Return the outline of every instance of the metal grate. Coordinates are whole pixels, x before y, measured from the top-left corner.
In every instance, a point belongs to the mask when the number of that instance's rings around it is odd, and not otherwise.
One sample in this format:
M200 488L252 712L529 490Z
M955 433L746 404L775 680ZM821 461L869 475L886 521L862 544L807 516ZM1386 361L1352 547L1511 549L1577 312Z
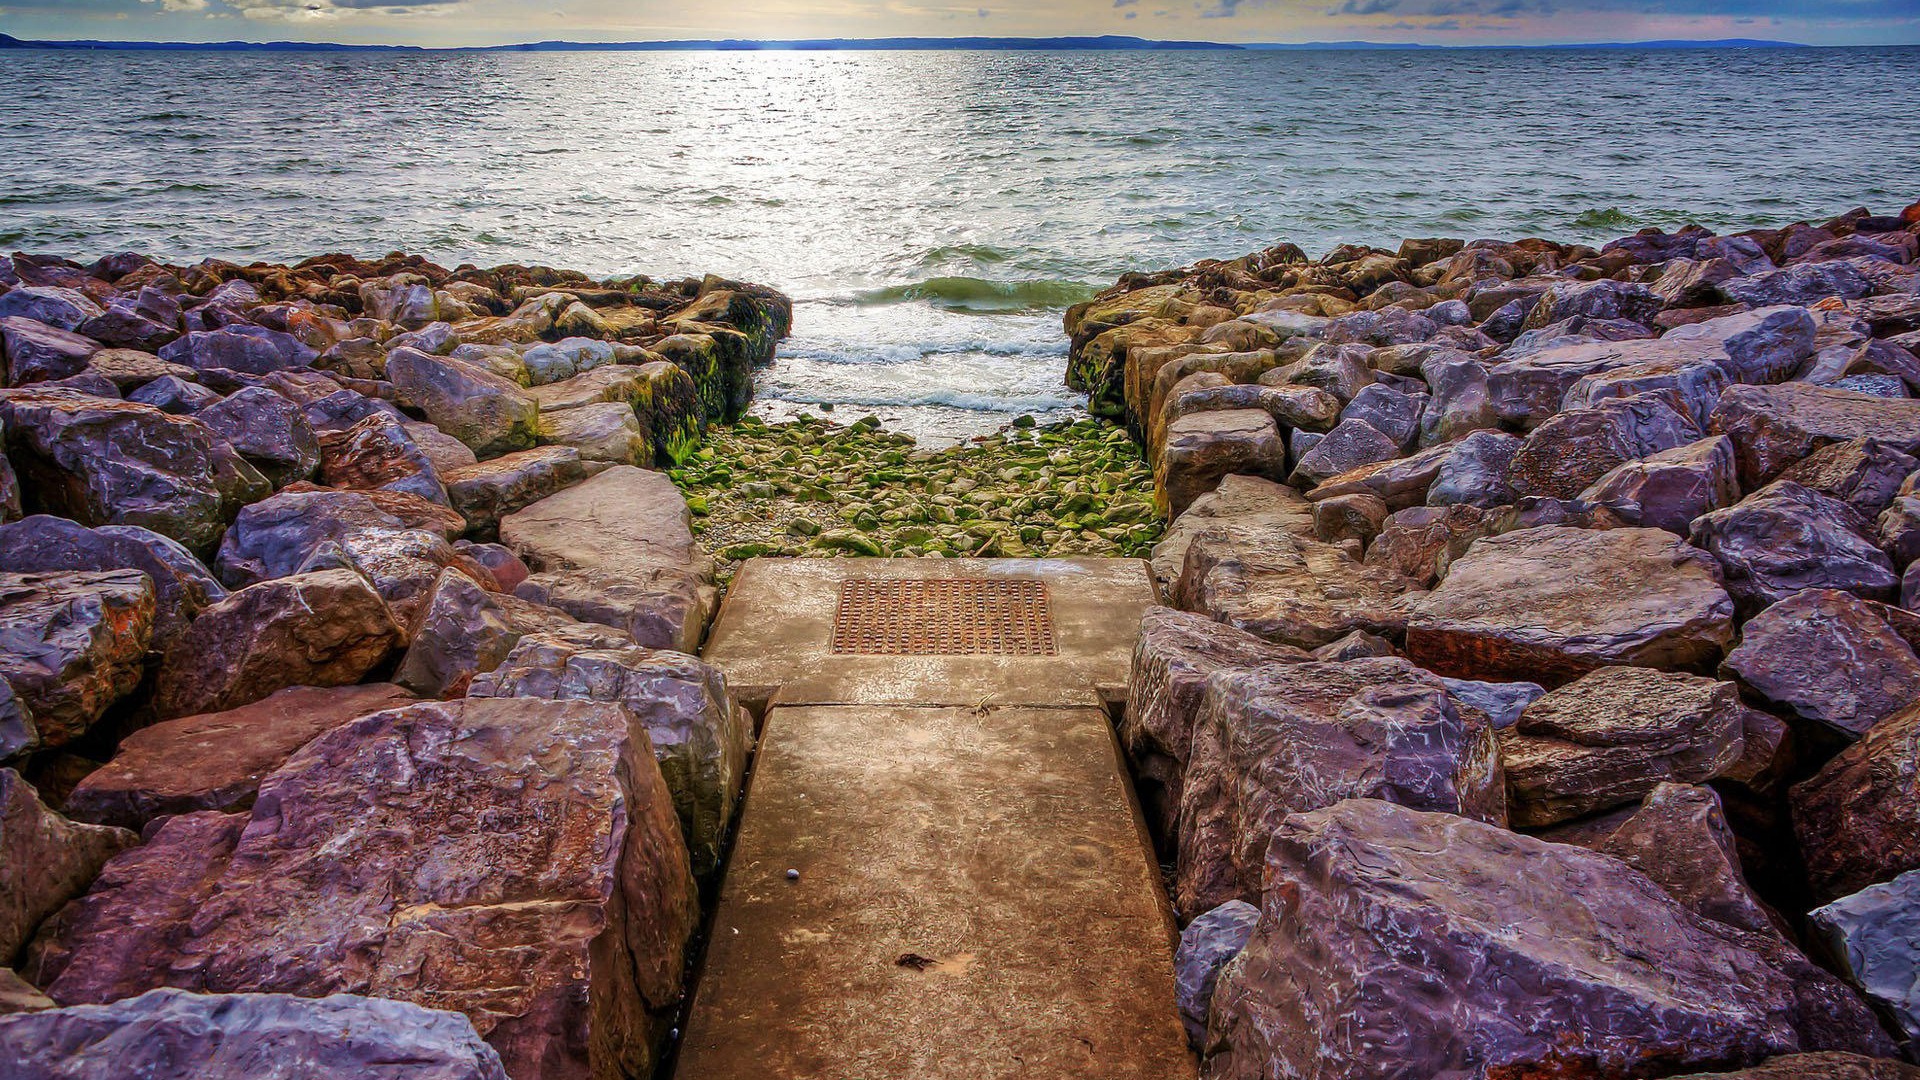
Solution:
M984 654L1038 656L1058 655L1046 584L1035 579L856 579L843 582L834 624L832 652L844 654L891 655L953 655Z

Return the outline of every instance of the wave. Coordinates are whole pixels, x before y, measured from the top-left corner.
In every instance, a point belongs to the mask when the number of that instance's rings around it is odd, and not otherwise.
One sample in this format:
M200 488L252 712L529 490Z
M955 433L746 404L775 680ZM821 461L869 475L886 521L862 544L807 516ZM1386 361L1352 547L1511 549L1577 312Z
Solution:
M932 389L894 393L883 392L839 395L810 394L802 390L764 386L759 392L760 397L770 400L801 404L829 404L866 407L947 407L966 411L1013 414L1047 412L1078 407L1084 404L1084 399L1063 392L1058 394L1012 396L947 389Z
M1638 220L1635 216L1616 207L1609 207L1601 209L1590 209L1583 212L1573 219L1574 226L1585 229L1596 230L1624 230L1634 227Z
M1099 287L1076 281L1045 279L1018 281L998 281L962 276L948 276L857 293L854 298L859 304L880 305L920 301L952 311L995 313L1033 312L1063 309L1091 298L1099 292Z

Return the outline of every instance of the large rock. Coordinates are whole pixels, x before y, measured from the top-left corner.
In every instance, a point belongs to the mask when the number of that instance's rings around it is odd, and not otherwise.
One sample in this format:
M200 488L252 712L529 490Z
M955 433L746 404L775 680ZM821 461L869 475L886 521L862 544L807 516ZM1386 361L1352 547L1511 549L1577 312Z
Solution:
M1920 871L1913 871L1838 900L1809 913L1809 924L1824 940L1830 954L1842 962L1841 970L1893 1024L1909 1057L1920 1047Z
M1174 592L1175 605L1279 643L1310 649L1326 645L1355 630L1396 637L1405 626L1405 613L1399 602L1413 584L1387 568L1363 565L1337 547L1272 529L1262 522L1225 519L1195 533Z
M85 891L109 858L138 842L138 836L124 829L72 822L43 805L38 792L12 769L0 768L0 851L5 857L0 860L0 966L8 965L20 953L42 920Z
M1734 444L1724 436L1715 436L1626 462L1606 473L1579 495L1580 501L1604 508L1624 524L1659 528L1685 537L1693 520L1708 512L1733 505L1740 498Z
M1826 764L1816 775L1791 789L1794 827L1816 896L1832 899L1920 868L1920 701L1915 701L1874 725L1862 738Z
M151 644L163 652L204 606L225 596L225 590L200 561L176 541L138 526L103 526L91 529L68 519L49 515L35 515L0 527L0 572L39 573L74 571L103 572L125 569L141 571L151 579L157 595Z
M589 475L590 466L572 446L547 446L508 454L449 471L443 478L451 504L468 522L471 533L484 538L494 535L502 518L582 481Z
M238 811L250 808L262 779L314 738L359 717L416 702L416 696L389 683L335 687L289 687L239 709L178 718L143 728L124 738L111 761L86 776L67 798L62 811L77 820L138 830L154 819L198 811Z
M1716 663L1733 638L1733 606L1713 559L1660 529L1628 528L1594 531L1561 526L1539 526L1480 540L1452 564L1441 586L1412 604L1405 641L1412 660L1449 677L1498 681L1525 680L1556 686L1600 667L1627 664L1675 670L1707 669Z
M197 412L195 416L277 486L310 478L321 465L320 443L301 406L266 387L245 387Z
M1920 656L1881 614L1882 608L1846 592L1816 589L1797 593L1767 608L1744 625L1740 645L1729 653L1720 668L1725 676L1737 680L1749 695L1785 714L1822 725L1850 741L1864 735L1875 723L1920 697Z
M431 454L417 442L409 427L386 413L374 413L343 429L324 432L319 436L320 478L328 486L352 489L384 489L410 493L436 503L449 504L448 495Z
M1783 472L1780 477L1846 503L1865 518L1876 518L1900 495L1903 481L1920 469L1920 460L1876 439L1866 438L1825 446Z
M98 572L0 573L0 674L32 720L42 747L58 747L80 737L117 701L135 689L141 680L156 613L156 593L151 579L137 569Z
M752 741L752 718L732 699L723 673L683 653L638 647L582 648L560 636L536 634L522 638L502 665L475 678L467 693L470 698L488 697L602 701L623 704L644 724L676 808L696 875L718 870Z
M159 717L168 718L234 709L291 686L339 686L357 683L382 663L406 638L387 604L364 577L352 570L333 569L274 579L240 589L204 610L162 660L153 705Z
M1817 325L1811 312L1799 306L1775 306L1742 312L1674 328L1662 338L1666 341L1708 341L1717 344L1725 355L1715 359L1735 383L1768 384L1788 380L1814 353Z
M383 531L426 530L450 539L465 531L465 521L450 510L411 495L386 490L342 491L296 485L242 510L222 541L215 568L223 582L235 588L297 572L324 545L365 530Z
M354 1077L366 1080L508 1080L497 1053L479 1038L466 1016L407 1003L342 994L313 998L279 994L202 995L163 988L111 1004L77 1006L0 1019L0 1056L11 1062L10 1080L316 1080L320 1077Z
M1464 504L1445 506L1415 506L1397 512L1387 517L1379 534L1368 545L1364 558L1366 564L1392 570L1424 590L1433 587L1453 560L1461 556L1486 530L1486 512Z
M316 547L295 571L300 575L320 570L351 570L363 576L390 607L397 625L410 633L443 571L453 570L469 578L486 591L506 591L483 565L458 551L438 534L418 529L397 530L373 527L356 529Z
M1788 480L1780 479L1733 506L1704 515L1691 524L1691 543L1710 553L1722 566L1727 590L1746 611L1754 612L1807 589L1845 590L1880 601L1896 597L1901 579L1886 554L1872 541L1870 524L1846 504Z
M258 375L307 366L317 358L318 352L294 336L262 326L240 323L212 330L191 332L161 348L159 352L161 359L203 371L226 371Z
M1196 918L1183 930L1175 957L1176 1001L1190 1045L1197 1049L1204 1048L1211 1001L1220 972L1244 946L1251 935L1259 917L1259 908L1234 899Z
M203 424L192 418L171 416L149 406L54 390L0 394L0 424L4 425L7 453L20 476L28 511L56 514L89 525L136 525L167 535L199 554L209 553L238 509L269 494L270 486L265 478Z
M433 356L410 348L396 348L387 355L386 373L404 403L419 409L435 427L460 440L481 456L491 456L531 447L538 433L539 404L523 388L475 364L446 357Z
M542 413L543 436L546 441L575 450L583 460L642 466L654 465L655 456L649 433L642 425L633 407L623 402L595 402L571 409Z
M1617 858L1531 838L1453 815L1417 811L1374 800L1351 800L1285 821L1269 853L1261 920L1243 952L1224 972L1215 992L1208 1075L1216 1080L1350 1080L1357 1077L1625 1077L1748 1064L1773 1055L1823 1049L1884 1055L1892 1048L1863 1003L1777 937L1740 930L1695 914Z
M0 382L13 386L64 379L80 373L101 348L97 341L79 334L56 328L35 320L18 316L0 317L0 359L5 360Z
M1431 447L1404 458L1395 458L1363 465L1325 480L1307 494L1315 502L1348 495L1369 494L1381 498L1391 510L1400 510L1426 503L1430 487L1460 448L1460 443L1448 443Z
M624 631L639 646L690 653L697 651L715 603L715 589L698 573L680 568L661 566L608 571L571 569L532 573L512 591L520 599L559 610L583 622L599 624Z
M1184 415L1169 425L1163 449L1155 464L1156 504L1170 518L1178 517L1201 495L1216 488L1224 476L1237 473L1279 479L1286 469L1286 444L1271 414L1261 409L1230 409Z
M1677 1080L1920 1080L1920 1068L1898 1060L1835 1052L1779 1056L1755 1067L1732 1072L1696 1073Z
M1500 739L1510 813L1516 827L1541 828L1637 801L1663 782L1703 783L1735 765L1744 753L1745 711L1734 683L1637 667L1602 668L1545 695L1524 710L1514 729Z
M406 653L394 676L394 681L420 695L437 699L463 696L474 678L499 666L524 635L569 624L577 621L559 609L488 591L463 572L448 570L439 577L418 615ZM627 636L611 628L601 628L611 636L609 644L624 644Z
M46 928L29 959L28 973L62 1004L103 1003L163 985L216 993L365 994L463 1011L516 1079L648 1076L680 994L684 949L699 917L693 883L670 800L642 727L622 706L574 701L474 700L416 705L362 717L315 739L263 782L251 814L194 813L164 819L142 845L112 862L89 895L70 905Z
M1625 861L1661 886L1668 894L1695 913L1721 923L1757 933L1785 932L1784 920L1755 895L1744 879L1735 839L1724 815L1719 796L1709 787L1662 782L1651 791L1638 809L1594 849Z
M1731 382L1724 367L1709 355L1690 358L1651 361L1602 371L1581 378L1568 389L1562 403L1564 409L1590 408L1605 400L1631 397L1643 394L1655 394L1672 403L1698 427L1705 426L1719 397Z
M1510 480L1512 460L1524 442L1511 434L1493 431L1476 431L1460 439L1443 461L1427 490L1426 501L1435 506L1462 504L1484 509L1512 503L1515 497Z
M1296 460L1288 482L1301 488L1311 488L1372 464L1393 461L1401 452L1401 447L1393 438L1379 431L1364 420L1355 418L1342 421Z
M1912 454L1920 450L1920 400L1887 398L1791 381L1773 386L1734 386L1722 395L1709 422L1711 432L1731 436L1738 451L1742 485L1750 490L1760 487L1823 445L1871 437L1900 452Z
M522 557L535 570L590 569L613 571L653 566L706 567L709 561L695 547L686 501L666 474L625 466L618 466L503 517L500 527L502 542Z
M1262 866L1270 838L1289 814L1322 808L1348 798L1374 798L1506 824L1499 756L1491 729L1478 714L1464 710L1437 678L1398 658L1370 658L1341 663L1299 663L1223 669L1208 677L1201 714L1195 722L1180 809L1175 906L1188 919L1231 899L1257 900L1261 894Z
M1191 754L1193 729L1201 714L1208 677L1224 669L1309 661L1310 655L1302 650L1275 644L1196 614L1155 606L1143 616L1133 652L1127 708L1118 733L1133 765L1138 791L1149 821L1161 836L1172 837L1176 830L1186 767Z
M1220 487L1197 498L1188 509L1168 526L1160 542L1153 548L1151 562L1155 578L1163 592L1169 595L1179 576L1194 535L1218 518L1260 519L1275 529L1310 538L1314 535L1312 506L1294 489L1259 477L1230 475L1221 479Z
M1487 371L1487 395L1492 412L1501 422L1531 430L1561 411L1570 391L1585 378L1607 372L1655 363L1680 364L1704 360L1717 363L1725 354L1714 341L1651 340L1595 341L1553 347L1493 364Z
M22 284L0 295L0 317L18 317L34 320L61 330L72 331L88 319L101 315L104 309L83 293L71 288Z
M1689 419L1656 393L1603 401L1591 408L1566 411L1547 420L1531 433L1509 463L1508 481L1516 494L1571 499L1615 467L1699 440L1700 433Z

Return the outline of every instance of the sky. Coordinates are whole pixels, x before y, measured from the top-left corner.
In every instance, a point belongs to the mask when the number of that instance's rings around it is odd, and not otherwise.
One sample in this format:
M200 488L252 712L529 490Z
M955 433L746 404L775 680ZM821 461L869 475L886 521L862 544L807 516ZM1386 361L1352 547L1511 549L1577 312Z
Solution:
M1831 45L1920 43L1920 0L723 0L51 0L0 0L0 31L24 38L97 38L151 40L304 40L449 46L555 39L586 41L753 37L761 40L830 37L1123 34L1150 38L1233 42L1347 40L1468 44L1515 44L1666 39L1763 38Z

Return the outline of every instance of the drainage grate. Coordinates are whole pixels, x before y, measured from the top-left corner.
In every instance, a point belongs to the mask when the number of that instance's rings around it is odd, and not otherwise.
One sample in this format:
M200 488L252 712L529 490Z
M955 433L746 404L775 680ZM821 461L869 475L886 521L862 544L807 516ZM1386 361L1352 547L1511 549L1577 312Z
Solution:
M979 654L1042 656L1058 655L1046 584L1036 579L856 579L843 582L835 619L832 652L843 654L892 655L956 655Z

